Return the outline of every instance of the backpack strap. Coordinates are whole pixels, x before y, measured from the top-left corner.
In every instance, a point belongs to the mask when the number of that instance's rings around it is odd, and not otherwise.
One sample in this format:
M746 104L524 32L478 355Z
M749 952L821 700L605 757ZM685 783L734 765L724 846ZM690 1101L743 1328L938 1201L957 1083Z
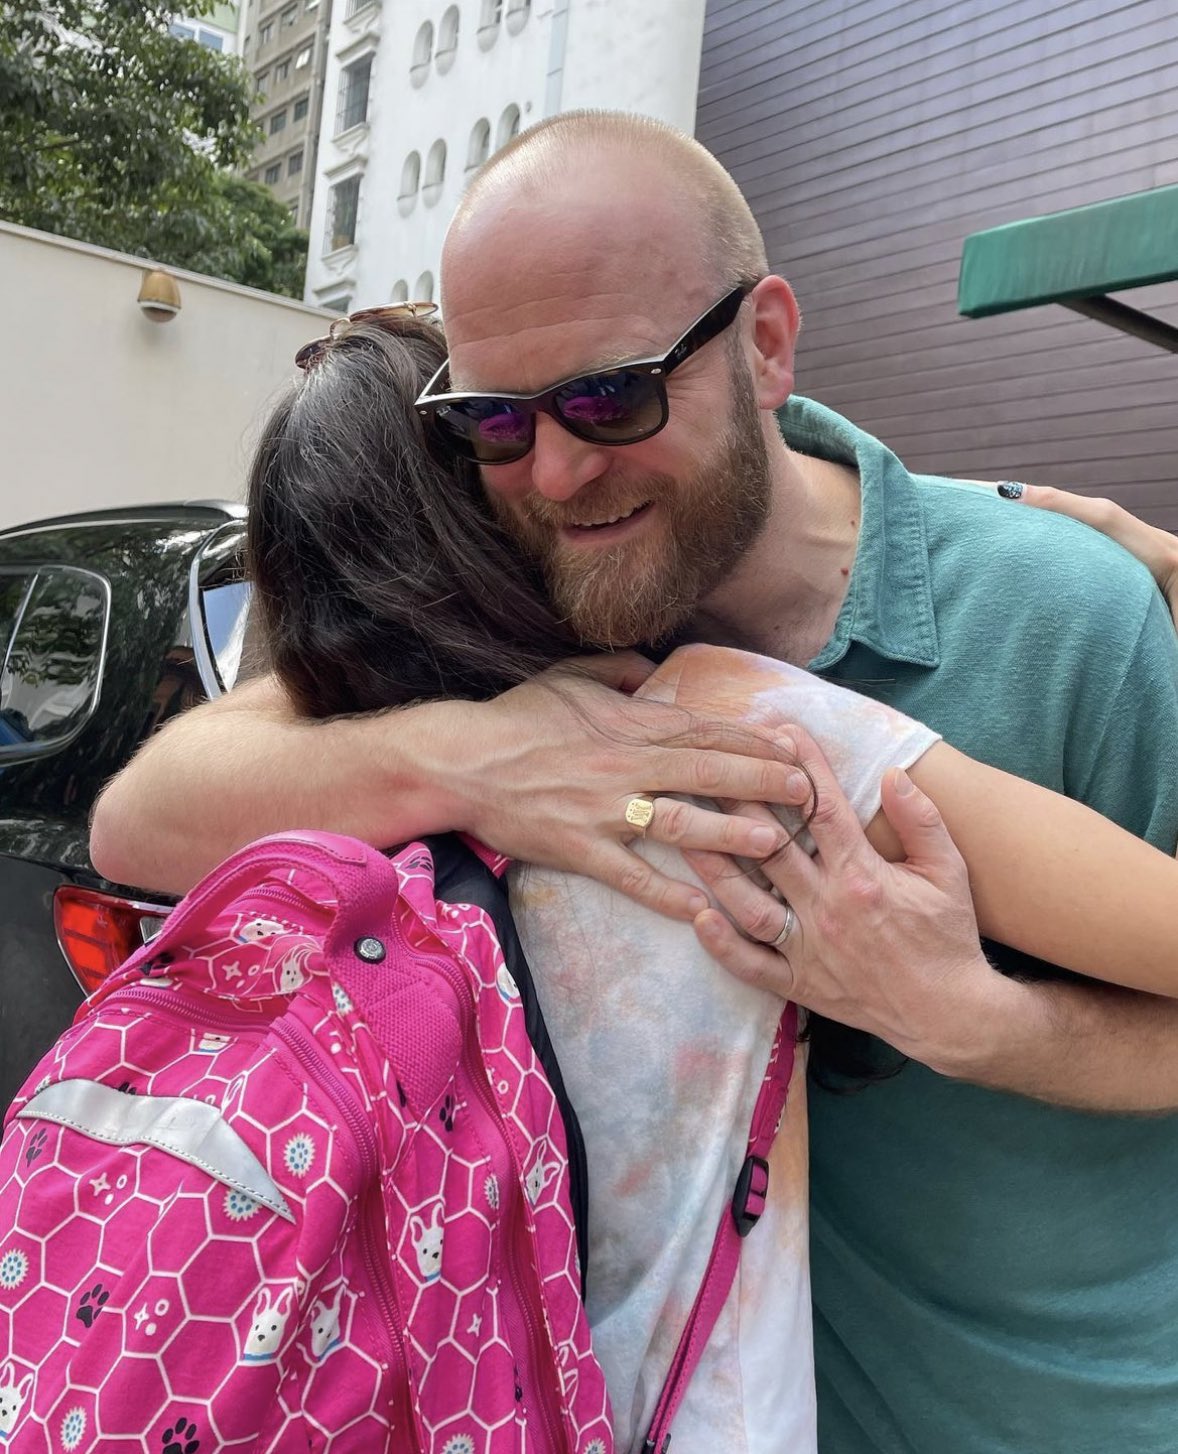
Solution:
M785 1107L794 1064L797 1033L797 1007L790 1002L782 1013L752 1116L745 1161L739 1173L732 1201L721 1217L705 1273L673 1359L641 1454L665 1454L671 1442L671 1425L734 1282L739 1262L742 1239L753 1229L766 1207L768 1188L768 1159Z

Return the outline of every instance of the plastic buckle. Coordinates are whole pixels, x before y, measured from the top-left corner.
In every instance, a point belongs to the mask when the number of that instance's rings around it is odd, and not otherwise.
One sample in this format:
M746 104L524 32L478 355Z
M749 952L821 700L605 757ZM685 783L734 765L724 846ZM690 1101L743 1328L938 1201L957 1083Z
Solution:
M767 1160L754 1155L748 1155L739 1173L732 1201L731 1211L738 1234L743 1239L759 1221L762 1211L750 1209L749 1202L751 1197L757 1197L763 1203L768 1191L769 1170ZM760 1176L754 1185L754 1178L758 1171Z

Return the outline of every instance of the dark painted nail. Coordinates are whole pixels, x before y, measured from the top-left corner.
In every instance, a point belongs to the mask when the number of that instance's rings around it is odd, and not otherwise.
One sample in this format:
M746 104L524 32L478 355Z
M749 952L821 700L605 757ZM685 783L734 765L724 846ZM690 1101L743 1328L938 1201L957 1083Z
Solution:
M997 492L1002 498L1010 500L1020 500L1023 496L1025 488L1023 483L1011 481L1002 481L997 486Z

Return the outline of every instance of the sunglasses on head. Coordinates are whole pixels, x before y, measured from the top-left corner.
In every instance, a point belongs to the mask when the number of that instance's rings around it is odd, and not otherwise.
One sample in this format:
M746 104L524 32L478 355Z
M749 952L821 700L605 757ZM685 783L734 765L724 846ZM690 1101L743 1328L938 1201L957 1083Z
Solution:
M428 318L437 313L437 305L432 302L411 302L406 302L363 309L333 320L327 334L302 346L295 355L295 366L305 372L318 363L332 346L347 337L357 325L368 324L383 325L407 318Z
M640 442L659 432L669 420L665 380L676 368L731 325L755 282L744 282L731 289L693 323L664 355L578 375L535 394L456 392L434 392L448 384L449 359L442 365L415 403L422 418L432 425L440 441L458 456L487 466L522 460L534 447L537 413L546 413L577 438L596 444L625 445Z

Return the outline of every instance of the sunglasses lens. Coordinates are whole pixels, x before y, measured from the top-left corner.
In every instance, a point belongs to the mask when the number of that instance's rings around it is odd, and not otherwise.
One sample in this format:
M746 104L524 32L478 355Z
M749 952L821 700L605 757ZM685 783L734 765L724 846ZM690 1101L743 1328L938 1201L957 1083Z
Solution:
M586 376L569 382L555 395L554 408L559 418L573 433L593 442L622 444L635 442L657 432L665 422L664 397L658 381L649 374L625 368Z
M436 422L445 439L456 449L470 459L486 464L503 463L520 459L531 449L534 437L533 417L530 413L516 409L508 400L488 398L465 400L453 405L440 407L435 416Z

